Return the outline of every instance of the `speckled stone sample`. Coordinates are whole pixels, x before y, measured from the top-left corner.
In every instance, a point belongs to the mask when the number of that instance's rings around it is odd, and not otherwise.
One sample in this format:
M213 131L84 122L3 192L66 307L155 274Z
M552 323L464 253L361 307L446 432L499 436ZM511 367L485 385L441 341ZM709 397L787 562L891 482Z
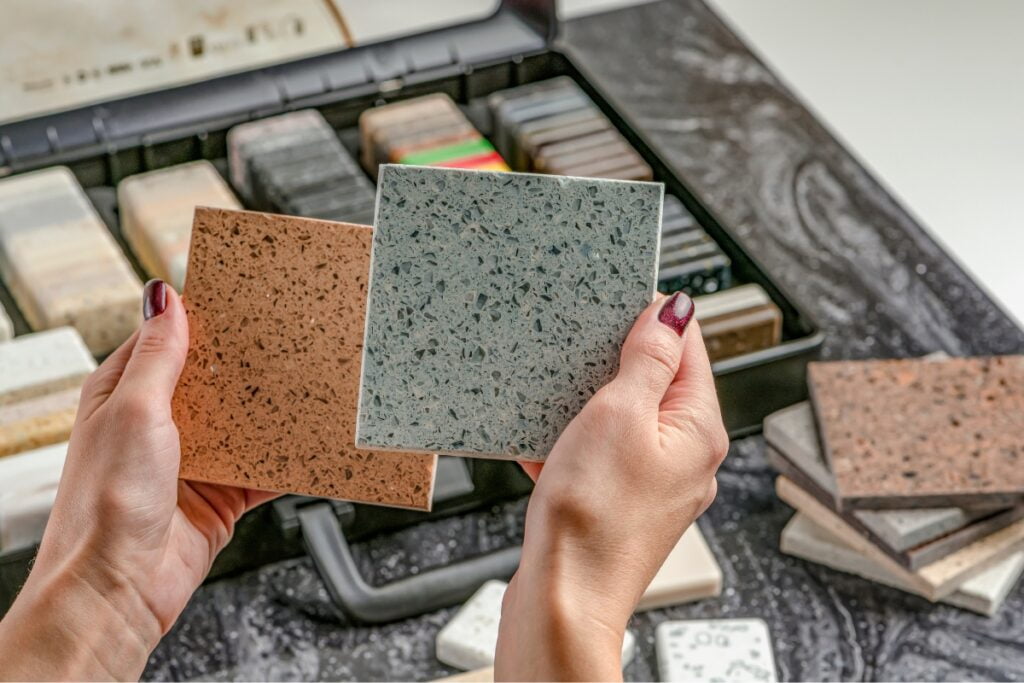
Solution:
M145 270L152 276L165 280L180 292L184 285L193 216L196 206L232 209L241 209L239 202L211 162L202 160L127 177L118 184L117 193L122 233Z
M53 504L67 452L68 443L60 443L5 458L0 458L0 552L32 545L40 540Z
M0 304L0 341L4 341L8 340L14 336L14 329L13 324L1 302Z
M190 325L190 351L172 404L181 435L181 477L256 488L429 510L436 456L361 451L353 447L353 438L371 235L368 227L255 213L202 208L196 211L185 296Z
M141 283L71 172L62 166L0 180L0 274L30 326L39 331L69 324L78 329L90 350L99 356L111 351L129 336L141 320Z
M566 424L616 371L620 347L635 318L653 299L656 280L658 234L663 188L660 184L591 180L533 175L385 165L381 168L357 435L358 445L498 458L543 460Z
M450 666L465 670L471 670L493 666L501 613L501 606L507 583L502 581L492 580L486 582L474 593L447 624L438 632L436 650L438 660Z
M954 358L943 361L907 360L851 361L812 364L808 370L808 381L825 452L835 475L840 504L845 507L927 507L937 505L1011 505L1024 501L1024 355L972 358Z
M807 401L777 412L764 420L765 439L791 466L785 468L787 474L794 469L805 478L810 479L815 493L823 503L837 507L834 478L826 463L819 444L812 408ZM860 510L853 513L880 538L895 550L902 551L935 539L965 526L987 514L979 511L971 511L953 507L879 511Z
M0 457L68 440L74 424L81 392L80 385L8 404L0 403Z
M65 327L21 336L0 345L0 397L0 404L5 404L80 383L96 366L81 337L73 328Z
M762 619L719 619L715 620L667 621L656 628L656 648L660 681L676 681L712 683L752 682L773 683L777 680L771 638L767 625Z
M722 572L699 527L696 523L686 530L646 589L637 606L637 611L643 611L671 606L712 597L719 595L722 587Z
M1024 548L1024 521L1018 521L932 563L913 571L908 570L891 558L835 512L825 507L812 496L783 475L776 480L776 492L783 501L812 520L831 534L901 579L917 593L930 600L935 601L947 596L968 579L980 573L1012 554Z
M436 652L439 661L453 667L470 671L479 671L484 680L493 680L493 670L487 679L485 669L493 667L500 623L502 601L508 584L502 581L492 580L484 583L466 602L446 625L437 633ZM621 656L623 667L635 657L636 643L635 635L627 629L624 636Z
M796 513L783 530L780 541L782 552L841 571L854 574L871 581L910 592L915 591L900 579L830 534L801 513ZM939 601L990 616L996 613L1009 592L1017 583L1024 568L1024 552L1017 552L963 583L959 588Z

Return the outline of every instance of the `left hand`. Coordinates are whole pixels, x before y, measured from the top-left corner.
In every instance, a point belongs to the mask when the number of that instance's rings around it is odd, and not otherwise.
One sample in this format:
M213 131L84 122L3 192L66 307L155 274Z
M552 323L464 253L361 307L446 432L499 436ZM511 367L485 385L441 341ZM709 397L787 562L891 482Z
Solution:
M56 501L31 576L0 627L0 679L139 678L152 649L173 624L209 571L216 556L230 539L236 522L245 511L277 495L232 487L179 480L179 435L171 415L171 399L188 350L188 324L179 295L161 281L152 281L145 287L144 302L145 320L138 331L99 366L84 386Z

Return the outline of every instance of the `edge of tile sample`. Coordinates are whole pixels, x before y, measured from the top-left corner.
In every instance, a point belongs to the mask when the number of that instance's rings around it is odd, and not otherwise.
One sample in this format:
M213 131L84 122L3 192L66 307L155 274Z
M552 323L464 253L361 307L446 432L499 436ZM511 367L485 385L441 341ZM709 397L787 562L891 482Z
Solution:
M117 186L117 197L121 220L121 232L146 272L169 283L178 291L182 291L185 279L192 221L195 207L200 206L241 210L241 204L211 162L200 160L125 177Z
M13 323L6 311L2 303L0 303L0 342L10 340L14 335L14 328Z
M59 443L0 459L0 552L32 545L41 540L56 494L68 448L68 443Z
M693 683L711 683L741 681L774 683L777 679L771 635L765 620L753 618L734 619L682 620L661 622L655 629L657 663L660 681L685 681Z
M54 392L79 386L96 367L96 362L78 332L72 327L61 327L20 336L0 344L0 405L8 405L42 396Z
M796 512L784 528L780 540L781 552L839 571L856 575L873 582L915 594L915 590L901 579L875 564L870 559L832 536L801 512ZM960 585L955 591L943 598L941 602L990 616L996 613L1009 593L1018 581L1024 568L1024 551L1018 551Z
M663 186L658 184L392 165L381 165L356 442L361 447L523 460L543 460L566 424L617 369L619 349L636 316L654 299Z
M429 509L437 456L359 451L352 444L372 229L362 226L241 211L201 208L196 211L185 296L190 325L190 350L172 404L181 435L182 478L417 509Z
M142 285L124 254L72 172L66 167L58 166L0 179L0 274L29 325L36 331L70 324L79 331L92 353L101 355L113 350L132 334L140 322Z
M722 588L722 572L698 525L695 521L684 533L644 592L636 608L638 612L719 596Z
M854 549L862 553L887 571L899 577L926 599L934 602L952 593L963 582L1024 547L1024 521L1018 521L935 562L912 572L903 567L858 532L837 514L823 505L783 475L776 479L776 490L780 499L809 517L817 524Z
M1019 392L1024 383L1024 355L945 359L939 362L917 359L815 362L809 363L807 381L824 452L835 477L840 507L848 508L886 508L931 507L938 505L1008 507L1024 502L1024 398Z

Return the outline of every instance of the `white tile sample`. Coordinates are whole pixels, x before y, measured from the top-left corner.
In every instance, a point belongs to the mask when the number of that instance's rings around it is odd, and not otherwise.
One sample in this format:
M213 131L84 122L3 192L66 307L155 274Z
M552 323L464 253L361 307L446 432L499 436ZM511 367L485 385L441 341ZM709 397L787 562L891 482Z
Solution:
M890 572L814 523L808 516L797 512L782 531L780 544L782 552L844 572L853 574L877 583L915 594L921 594L900 577ZM1017 583L1024 568L1024 551L1020 551L998 562L988 569L967 580L952 593L941 599L942 602L990 616L997 612L1008 593Z
M765 683L774 683L776 676L771 638L766 623L759 619L723 619L717 620L669 621L659 625L656 630L656 651L660 681L677 681L719 683L755 681Z
M662 184L382 164L380 173L356 441L364 447L526 460L543 460L564 428L588 400L617 370L620 347L637 315L654 299L663 190Z
M693 601L719 595L722 587L722 572L715 558L704 539L698 524L694 524L686 530L645 591L637 607L637 611L649 610Z
M0 274L29 325L37 331L70 324L79 331L92 353L99 355L112 351L134 331L141 319L142 284L72 173L66 167L53 167L0 180Z
M0 341L4 341L8 340L14 336L14 331L13 324L5 309L1 303L0 306Z
M493 665L500 621L502 601L507 584L502 581L492 580L483 584L442 629L438 634L436 642L436 655L438 660L447 665L464 670L478 669Z
M7 405L78 385L95 369L96 363L77 331L69 326L22 336L0 344L0 405Z
M468 671L483 670L493 666L500 622L502 600L508 584L502 581L492 580L482 585L439 632L436 641L436 655L438 660L447 665ZM634 633L626 629L621 654L623 667L634 659L636 649L636 638ZM491 671L489 680L493 680L493 671Z
M0 551L8 550L33 545L41 540L56 494L69 444L61 443L11 456L0 458Z

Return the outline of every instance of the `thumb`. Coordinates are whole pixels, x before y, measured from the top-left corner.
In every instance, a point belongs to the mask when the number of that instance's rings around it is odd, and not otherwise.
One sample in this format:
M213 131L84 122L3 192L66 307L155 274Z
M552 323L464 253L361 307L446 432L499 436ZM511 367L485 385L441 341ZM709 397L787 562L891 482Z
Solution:
M627 389L638 400L642 401L645 406L657 411L664 396L679 371L681 358L685 347L684 334L693 316L694 308L692 299L682 292L677 292L666 299L661 296L638 317L624 343L621 354L619 371L612 383Z
M143 295L143 307L144 321L139 330L136 342L128 359L115 393L136 395L150 405L164 405L168 407L184 363L188 346L188 324L184 308L178 294L162 280L151 280L146 283Z

